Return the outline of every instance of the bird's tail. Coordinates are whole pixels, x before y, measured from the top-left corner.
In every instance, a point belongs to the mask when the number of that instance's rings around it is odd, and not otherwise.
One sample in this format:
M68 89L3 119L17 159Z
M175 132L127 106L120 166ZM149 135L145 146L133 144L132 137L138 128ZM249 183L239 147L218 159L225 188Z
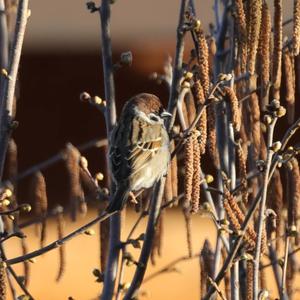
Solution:
M126 188L119 187L116 191L107 208L106 209L107 212L109 213L122 210L122 209L125 204L128 197L129 193L128 189Z

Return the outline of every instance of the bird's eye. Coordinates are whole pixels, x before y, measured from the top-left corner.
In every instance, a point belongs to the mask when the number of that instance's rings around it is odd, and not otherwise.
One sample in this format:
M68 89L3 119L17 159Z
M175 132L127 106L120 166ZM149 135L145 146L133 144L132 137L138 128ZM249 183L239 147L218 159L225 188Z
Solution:
M151 113L149 116L150 120L153 121L158 122L159 121L159 117Z

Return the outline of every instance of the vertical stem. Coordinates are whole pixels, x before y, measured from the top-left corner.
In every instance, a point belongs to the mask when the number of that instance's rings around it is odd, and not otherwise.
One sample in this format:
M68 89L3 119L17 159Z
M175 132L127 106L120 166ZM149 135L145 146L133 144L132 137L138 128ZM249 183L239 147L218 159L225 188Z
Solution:
M1 84L0 99L0 178L2 178L3 171L4 165L8 142L10 136L11 130L11 124L13 120L13 105L16 82L18 70L22 48L24 37L28 16L28 0L20 0L18 6L18 11L17 15L15 31L12 46L9 57L9 64L7 72L9 74L3 78L3 83Z
M8 32L6 15L5 4L4 0L0 0L0 66L1 70L3 69L7 69L8 65ZM3 81L2 77L1 76L0 81L1 82Z
M290 237L291 236L287 235L285 243L284 261L283 269L282 274L282 279L281 284L280 295L281 299L288 299L286 292L286 281L287 271L288 257L290 241Z
M257 299L259 291L259 269L261 253L261 247L262 237L265 220L265 212L266 204L267 192L271 162L272 162L273 151L271 148L273 141L273 137L274 129L277 119L278 118L274 118L274 119L268 128L267 147L268 148L266 164L263 179L262 195L260 203L259 214L257 234L257 238L254 259L254 271L253 294L253 299Z
M155 185L151 202L149 217L147 225L146 233L145 234L145 238L140 256L134 276L130 286L123 300L131 300L137 293L142 283L145 274L148 261L151 251L152 247L152 243L155 233L156 225L159 218L160 212L161 203L164 190L165 178L163 178Z
M114 85L112 54L110 31L110 20L111 12L110 5L111 5L109 0L102 0L102 4L100 9L101 27L102 52L103 72L104 76L105 98L107 103L105 116L107 135L108 138L116 120L115 88ZM120 213L110 217L109 251L109 253L104 277L105 279L101 299L112 299L113 296L119 261L120 246L120 236L121 226ZM111 190L113 195L114 186L112 186Z
M184 15L187 9L188 4L188 0L181 0L181 6L179 16L179 20L177 30L177 37L176 50L174 66L173 71L172 85L171 85L169 101L168 106L168 111L173 115L168 126L169 130L172 127L175 121L176 111L176 107L180 90L180 79L182 75L183 51L184 53L184 33L183 29L184 21Z

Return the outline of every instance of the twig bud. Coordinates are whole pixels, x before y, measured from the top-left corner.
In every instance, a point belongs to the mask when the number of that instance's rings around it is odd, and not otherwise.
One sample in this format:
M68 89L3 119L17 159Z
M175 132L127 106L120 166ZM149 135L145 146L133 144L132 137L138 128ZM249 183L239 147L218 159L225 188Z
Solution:
M123 65L131 66L132 64L133 59L132 52L130 51L125 52L121 53L120 58L120 63Z
M275 153L279 151L281 149L282 145L280 141L278 141L272 144L274 145L271 146L271 150Z

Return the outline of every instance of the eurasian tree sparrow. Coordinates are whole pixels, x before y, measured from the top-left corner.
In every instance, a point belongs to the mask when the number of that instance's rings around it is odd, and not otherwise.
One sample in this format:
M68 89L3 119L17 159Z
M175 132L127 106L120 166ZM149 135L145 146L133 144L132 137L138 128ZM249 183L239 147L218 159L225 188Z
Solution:
M170 159L169 138L167 131L164 124L164 117L172 116L164 110L158 97L151 94L143 93L137 95L125 103L119 121L113 129L110 137L109 158L111 172L113 180L116 185L116 190L106 211L111 212L122 209L131 191L136 191L152 187L162 176L166 174L168 165Z

